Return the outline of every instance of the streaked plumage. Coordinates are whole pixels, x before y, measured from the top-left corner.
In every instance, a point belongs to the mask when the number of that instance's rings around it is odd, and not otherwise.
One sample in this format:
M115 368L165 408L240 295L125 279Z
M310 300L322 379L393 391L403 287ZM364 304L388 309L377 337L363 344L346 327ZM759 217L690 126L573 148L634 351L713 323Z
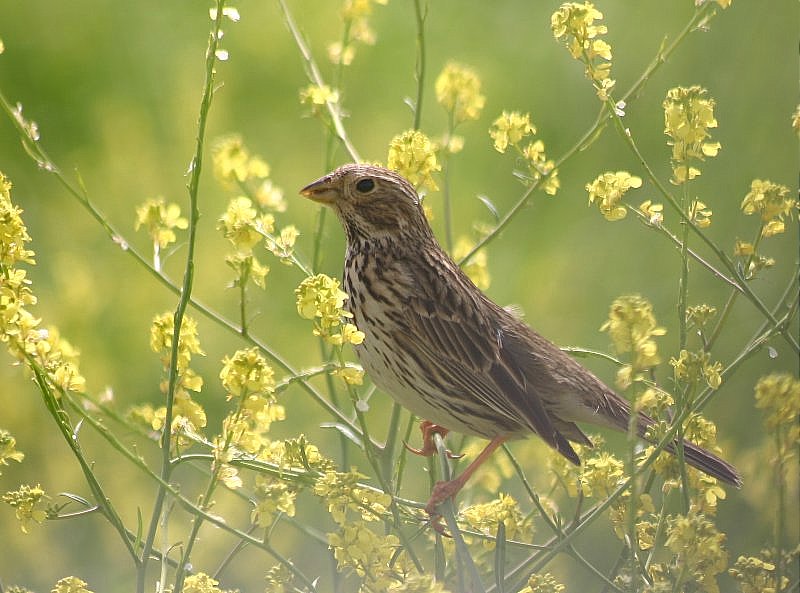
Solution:
M344 282L355 324L367 337L356 350L363 366L377 385L418 416L455 431L499 441L522 437L534 432L576 465L581 462L569 442L591 445L577 423L590 423L626 432L630 413L629 404L582 366L513 315L487 298L439 246L423 213L417 193L400 175L374 165L346 165L302 189L301 194L334 208L347 234ZM729 484L741 485L741 478L733 467L704 449L686 442L683 449L688 463ZM640 437L653 421L640 413L638 424Z

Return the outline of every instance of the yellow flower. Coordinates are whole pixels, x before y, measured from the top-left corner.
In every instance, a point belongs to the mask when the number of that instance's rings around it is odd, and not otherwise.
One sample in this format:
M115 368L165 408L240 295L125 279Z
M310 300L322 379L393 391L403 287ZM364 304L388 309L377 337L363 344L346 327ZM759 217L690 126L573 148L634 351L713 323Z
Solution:
M33 522L40 524L48 517L49 511L44 505L49 498L39 484L35 486L21 485L18 490L6 492L0 500L5 503L16 509L16 517L20 522L20 527L23 533L28 533L30 524Z
M717 389L720 385L722 380L721 377L722 365L718 362L711 363L709 353L704 351L692 352L685 350L681 350L677 359L673 357L670 360L670 365L673 366L676 380L682 381L688 383L696 383L703 378L711 389Z
M163 248L177 240L173 229L188 229L188 220L180 215L180 207L175 203L166 204L163 198L147 199L141 206L136 208L136 219L134 227L137 231L142 225L146 228L153 241L159 248Z
M283 481L278 480L259 473L256 477L256 486L254 491L255 505L251 513L251 522L255 525L265 528L271 527L277 514L282 513L290 517L295 516L295 501L297 493L290 485Z
M446 111L452 114L454 125L469 120L477 120L485 104L485 97L480 93L481 83L476 73L470 68L452 62L447 64L436 80L435 85L436 96L439 103Z
M332 89L326 85L319 86L311 84L300 91L300 100L301 104L309 106L313 115L317 115L322 112L324 107L329 103L336 104L339 100L339 95L338 91Z
M24 454L21 452L16 450L16 440L9 432L3 429L0 429L0 465L8 465L9 460L13 461L20 462L24 459Z
M582 61L586 68L585 74L593 83L600 100L607 100L615 82L610 75L612 53L610 44L598 37L607 33L607 26L593 24L603 18L603 14L590 3L567 2L551 15L551 28L556 39L562 40L573 58Z
M76 577L72 576L59 579L50 593L92 593L87 587L87 583Z
M711 225L711 221L712 211L701 200L693 200L690 207L689 218L694 221L698 228L704 229Z
M774 183L768 180L754 179L751 184L751 189L742 202L741 209L745 215L759 214L763 225L762 236L767 237L785 232L784 216L790 218L797 205L797 200L791 197L789 187Z
M459 517L472 529L483 533L488 536L496 536L500 522L504 524L507 539L520 539L520 534L527 529L525 519L515 499L509 495L500 493L496 499L487 503L472 505L460 512ZM494 541L485 538L481 543L488 549L494 549Z
M764 409L767 414L765 424L770 431L774 430L781 426L789 426L796 425L800 411L800 380L787 373L775 373L761 378L756 385L755 389L756 407Z
M0 264L10 267L14 266L19 262L34 264L34 252L25 248L25 244L32 240L21 217L23 210L15 206L11 201L10 191L12 187L11 181L0 172Z
M601 326L600 331L608 331L615 349L617 353L633 352L634 356L634 365L637 370L647 369L660 363L660 359L657 353L657 347L653 337L664 335L666 330L658 326L650 302L638 295L618 297L612 304L609 313L609 319Z
M270 173L270 167L260 156L250 154L240 135L231 135L217 140L212 148L212 157L214 174L218 181L225 184L234 186L251 179L262 179L268 177Z
M224 260L235 271L235 278L232 286L237 287L243 285L250 279L259 287L265 288L265 279L270 270L268 266L262 265L256 257L251 253L243 253L238 251L233 254L227 255Z
M334 553L340 572L345 568L352 568L363 580L362 591L384 591L395 581L393 569L391 565L391 561L399 545L399 539L393 535L377 535L362 524L357 522L343 525L339 533L328 533L328 542Z
M435 192L438 188L431 174L441 170L436 154L438 147L424 134L417 130L409 130L394 137L390 142L387 165L389 169L396 171L405 177L413 185L418 188L425 187Z
M739 557L732 568L728 572L736 580L741 593L773 593L788 590L790 582L788 577L782 575L780 587L776 586L777 577L776 564L772 561L774 554L767 550L762 550L760 556ZM790 562L786 562L787 567Z
M344 473L327 470L316 480L313 491L315 495L325 499L332 518L337 524L344 525L354 522L347 520L347 510L358 512L363 521L378 521L386 514L392 498L387 494L358 486L358 480L364 477L354 471Z
M293 225L287 225L281 229L279 236L274 239L267 239L267 247L276 257L280 258L281 262L291 265L291 256L293 252L295 243L297 238L300 234L299 230Z
M217 227L237 250L247 253L262 239L264 233L271 233L274 228L274 217L270 214L259 215L258 211L254 208L250 199L243 196L231 199L225 212L218 221Z
M514 111L510 112L504 111L493 123L490 129L489 133L494 142L494 146L497 151L501 153L505 152L509 146L518 146L522 139L528 136L536 134L536 129L531 122L529 114L524 114Z
M601 213L607 220L612 221L620 220L627 215L627 209L621 203L623 196L629 189L642 187L642 179L625 171L619 171L615 173L609 172L601 174L593 181L585 186L589 196L589 205L597 202Z
M558 582L554 576L549 573L535 573L530 576L528 580L527 586L520 590L519 593L562 593L566 590L566 586Z
M223 367L219 375L223 386L231 397L241 397L246 394L271 394L275 388L274 371L255 346L251 348L239 350L231 357L226 356L223 360Z
M714 116L715 101L707 96L707 90L698 86L678 87L669 90L663 103L665 127L665 134L671 137L667 144L673 147L671 158L673 169L672 183L679 185L700 175L700 170L690 165L690 161L703 161L707 157L716 156L721 146L718 142L710 142L710 129L717 127L717 121Z
M659 203L654 203L650 200L646 200L640 204L639 209L648 219L649 224L656 225L662 224L664 219L663 214L663 205Z
M672 517L667 522L667 538L665 544L677 557L678 568L686 572L689 578L696 581L702 591L719 592L715 577L726 570L728 562L728 554L724 547L725 534L718 531L713 523L700 514L690 510L689 515Z
M211 577L204 573L200 572L186 577L182 591L182 593L224 593L223 590L218 587L219 582Z

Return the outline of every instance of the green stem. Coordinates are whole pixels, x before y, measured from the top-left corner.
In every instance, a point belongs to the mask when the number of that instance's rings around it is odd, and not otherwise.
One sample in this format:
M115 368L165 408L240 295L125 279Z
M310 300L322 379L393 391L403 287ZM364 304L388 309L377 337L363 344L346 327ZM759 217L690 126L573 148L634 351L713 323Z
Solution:
M190 209L188 236L188 250L183 282L177 307L174 316L174 327L170 354L168 386L162 443L162 457L161 480L164 484L169 482L172 470L170 459L174 400L179 380L178 365L180 331L191 297L193 285L195 264L194 260L197 227L200 214L198 203L199 180L202 167L206 125L214 91L214 78L217 50L219 45L221 25L225 0L217 0L216 6L217 12L209 38L206 54L205 80L202 95L198 120L198 127L195 151L190 166L190 180L188 186ZM167 491L163 484L158 490L152 512L150 525L142 552L141 563L137 576L137 593L144 593L146 573L155 536L161 516Z
M417 49L416 72L417 91L416 100L414 106L414 115L413 130L419 130L421 126L421 120L425 77L426 73L426 51L425 28L425 21L427 17L427 3L423 8L421 0L414 0L414 4L417 32Z

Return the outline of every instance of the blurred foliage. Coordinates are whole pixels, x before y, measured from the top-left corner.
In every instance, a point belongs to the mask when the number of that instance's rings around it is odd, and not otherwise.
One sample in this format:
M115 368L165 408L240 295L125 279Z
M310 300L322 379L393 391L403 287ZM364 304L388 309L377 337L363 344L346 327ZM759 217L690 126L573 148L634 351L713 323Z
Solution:
M134 233L136 210L146 199L163 197L186 208L187 167L193 151L208 26L207 7L198 3L145 1L118 3L0 0L0 89L38 123L44 145L64 171L77 170L92 200L125 237L146 252L150 245L145 233ZM541 194L488 249L492 299L521 306L528 322L557 343L608 350L609 337L599 332L611 301L620 294L642 293L668 329L659 349L677 352L678 326L674 310L680 262L673 245L630 220L608 224L588 203L584 186L603 171L639 169L619 138L609 131L559 172L561 188L555 198ZM700 84L715 98L721 154L705 165L693 188L715 213L709 233L723 247L752 236L754 223L738 210L755 177L797 187L797 138L789 123L797 102L797 2L781 0L765 5L741 0L718 16L709 31L692 33L626 110L625 121L663 180L671 174L661 103L669 87ZM521 193L507 160L493 150L487 128L503 109L530 112L551 156L563 154L594 121L599 104L582 71L550 34L550 14L560 4L518 1L473 3L439 0L430 2L426 36L427 72L421 126L432 137L447 130L446 114L435 103L434 78L451 59L471 66L481 77L486 103L480 120L460 125L466 148L449 160L455 235L472 235L473 221L494 222L480 195L505 212ZM0 118L0 169L13 181L15 202L23 208L39 263L30 271L40 303L36 311L79 348L88 392L113 397L120 409L146 402L158 405L161 364L147 346L152 316L174 308L176 300L121 250L51 176L39 171L22 150L10 121ZM219 85L209 119L208 139L236 133L270 164L272 179L285 190L289 207L280 219L299 228L298 252L311 254L317 207L294 196L296 190L325 172L325 134L297 97L307 83L303 63L275 2L241 1L242 22L226 28L225 46L231 58L217 65ZM742 367L704 412L717 423L725 457L742 470L746 485L719 505L717 523L733 553L754 553L771 539L771 462L752 393L758 377L777 371L797 372L797 357L778 339ZM393 0L372 15L377 45L361 48L344 74L341 96L350 138L365 160L384 161L390 138L412 126L413 115L403 100L415 95L416 31L412 4ZM117 538L99 517L52 523L23 538L9 509L0 509L0 545L0 579L45 591L61 576L76 573L96 591L124 591L133 578ZM27 376L7 359L0 367L0 426L14 435L26 461L3 469L0 491L39 482L49 491L85 492L83 480ZM613 50L616 84L627 89L656 53L663 36L674 36L693 12L692 2L643 1L602 4ZM293 289L304 276L272 259L265 292L251 290L252 330L299 368L320 363L306 323L296 315ZM227 243L215 227L230 197L206 167L202 177L195 295L234 320L239 308L224 259ZM147 514L154 487L85 428L82 443L122 514L134 525L137 511ZM216 381L223 356L242 346L237 338L201 318L198 330L207 355L192 362L209 386L200 397L212 423L220 420L225 405ZM327 77L326 46L341 37L340 2L294 2L290 8ZM339 435L319 427L330 418L297 388L282 395L288 420L274 430L285 437L302 433L335 451ZM776 302L797 260L796 227L763 247L778 265L756 287L766 303ZM760 323L748 302L738 302L714 356L729 360ZM340 275L344 236L331 216L325 229L321 272ZM726 294L709 275L693 267L690 300L722 307ZM226 587L260 588L266 564L238 561L226 580ZM165 271L179 282L186 249L183 237L161 254ZM370 421L375 434L383 434L388 397L371 400ZM202 557L218 561L227 548L207 526ZM610 384L616 370L597 360L585 362ZM585 545L584 552L596 562L613 561L612 552ZM790 504L787 534L797 541L797 508ZM440 200L432 193L435 231L443 232ZM424 497L429 484L420 461L418 497ZM311 508L303 521L311 525L325 510ZM584 574L561 578L579 591ZM155 463L156 451L143 448L140 453ZM658 197L645 185L640 200ZM324 562L307 573L331 571ZM348 159L339 149L337 164Z

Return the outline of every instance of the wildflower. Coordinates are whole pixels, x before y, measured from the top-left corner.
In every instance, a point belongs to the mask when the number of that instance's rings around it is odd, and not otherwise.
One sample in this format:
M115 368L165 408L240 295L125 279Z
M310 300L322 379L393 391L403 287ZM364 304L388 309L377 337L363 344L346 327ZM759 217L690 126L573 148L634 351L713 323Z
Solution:
M267 248L284 263L291 264L291 257L293 253L295 243L297 238L300 234L299 230L293 225L288 225L282 228L277 238L267 240Z
M658 326L650 302L638 295L618 297L612 304L609 313L609 319L601 326L600 331L608 331L615 349L618 354L630 352L633 354L632 368L638 371L653 367L660 363L660 358L657 352L657 346L653 338L665 334L667 330Z
M500 493L496 499L487 503L472 505L461 511L459 517L472 529L490 536L496 536L500 523L504 524L506 537L510 539L519 539L519 535L527 529L523 515L516 500L509 495ZM488 549L494 549L494 541L486 538L482 543Z
M350 366L343 366L331 371L331 375L341 378L347 385L363 385L364 372L362 368Z
M686 318L688 325L693 327L702 328L716 315L717 311L715 307L705 304L687 307Z
M640 204L639 211L647 217L649 224L654 225L658 225L662 224L664 220L663 213L663 205L659 203L654 203L650 200L646 200Z
M257 349L257 347L239 350L231 357L226 356L222 361L223 367L220 373L220 379L230 398L259 393L273 393L275 386L274 371Z
M315 320L314 335L322 337L331 344L340 345L344 343L359 344L363 342L365 336L352 323L343 323L343 319L352 318L352 314L343 309L344 301L348 298L346 293L341 290L339 281L324 274L319 274L305 279L295 291L297 310L300 317Z
M216 178L222 183L236 187L239 184L252 179L262 179L268 177L270 173L270 167L259 155L252 155L239 135L231 135L217 140L212 148L213 171Z
M93 593L87 587L87 583L78 578L73 576L69 576L58 580L51 593Z
M346 40L333 43L328 46L328 57L333 64L344 66L350 65L355 55L355 43L359 42L369 46L375 43L376 36L369 23L369 18L372 14L374 4L386 4L389 0L345 0L340 13L342 19L345 24Z
M398 536L390 535L380 536L368 529L361 523L343 524L339 533L328 533L328 541L334 553L340 571L346 568L351 568L363 579L362 592L386 590L394 580L393 572L390 562L399 546Z
M690 204L689 217L695 224L698 228L703 229L709 227L711 224L712 211L701 201L695 200Z
M271 179L264 179L255 191L255 198L257 203L263 208L277 212L285 212L287 208L287 204L283 190L275 185Z
M223 590L218 587L219 582L206 574L201 572L185 577L182 593L224 593Z
M180 216L180 207L175 203L166 204L163 198L147 199L141 206L137 207L136 212L135 230L145 227L153 242L156 249L161 249L176 241L176 235L174 229L185 229L189 226L187 219Z
M312 115L318 115L323 112L324 107L328 104L335 104L339 102L339 95L338 91L332 89L326 85L322 86L311 84L300 91L300 103L309 107Z
M9 460L13 461L20 462L24 459L24 454L21 452L16 450L16 441L12 434L4 429L0 429L0 466L4 465L8 465Z
M612 54L610 45L599 37L607 33L607 26L594 23L603 18L603 14L590 3L567 2L551 15L551 28L556 39L563 41L573 58L584 63L586 77L593 82L598 96L603 101L608 99L615 82L610 76Z
M5 503L16 509L16 517L20 522L20 527L23 533L29 533L29 527L32 522L40 524L48 517L51 511L45 507L45 503L49 498L39 484L35 486L21 485L19 489L15 491L9 491L4 494L0 500Z
M528 136L536 134L536 129L531 122L529 114L524 114L514 111L510 112L504 111L493 123L489 133L494 142L494 147L498 152L503 153L507 150L508 146L518 146L522 139Z
M264 233L271 233L274 228L274 217L270 214L261 214L254 208L250 199L243 196L231 199L225 212L218 221L217 227L238 251L249 252L261 240Z
M259 527L268 528L272 525L277 514L283 513L290 517L295 516L295 501L297 493L290 485L283 481L276 480L267 476L259 474L256 478L256 486L254 491L255 505L251 513L251 522Z
M417 130L409 130L394 137L390 143L388 155L387 167L401 174L416 187L426 187L432 191L437 191L438 187L431 174L441 170L436 154L438 147L424 134Z
M178 372L187 370L193 354L205 355L200 346L196 320L192 317L184 316L179 333L177 362ZM150 341L151 350L161 355L166 365L171 354L174 329L174 315L169 311L155 317L151 326Z
M669 90L663 104L665 119L665 132L671 139L668 143L672 148L672 157L673 177L670 181L677 186L700 175L700 170L690 163L694 161L703 161L707 157L716 156L721 147L720 142L709 142L710 136L709 129L717 127L717 121L714 116L715 101L707 96L707 90L697 86L690 87L677 87Z
M676 380L692 384L697 383L700 379L704 379L708 386L715 390L720 386L722 379L721 377L722 365L718 362L711 363L709 353L704 351L690 352L684 349L680 351L678 358L670 358L670 365L673 366Z
M452 62L447 64L437 78L435 84L436 97L439 104L452 116L454 125L469 120L477 120L485 104L485 96L481 94L481 83L476 73L470 68Z
M589 204L597 202L601 213L607 220L612 221L620 220L627 215L627 210L621 203L623 196L629 189L642 187L642 179L625 171L619 171L615 173L609 172L601 174L592 182L585 186L589 196Z
M669 518L666 529L667 537L665 544L677 558L676 569L683 571L699 585L700 590L717 593L719 590L716 583L716 576L726 570L728 561L728 553L724 548L725 534L718 531L713 523L700 514L691 511L687 516L674 516Z
M792 427L797 425L798 416L800 416L800 380L787 373L776 373L760 378L755 388L756 407L764 410L767 415L765 423L768 430L772 431L784 426Z
M225 260L226 264L234 270L235 276L232 286L237 287L245 285L249 279L257 286L261 288L265 288L265 279L270 270L268 266L261 264L257 258L251 253L243 253L238 251L232 254L226 255Z
M553 575L549 572L543 574L539 573L535 573L530 576L528 580L527 586L521 589L519 593L563 593L566 589L565 585L559 583Z
M358 486L358 480L364 477L354 471L344 473L328 470L316 480L314 487L314 494L326 500L329 512L336 523L344 526L347 522L346 513L348 509L359 513L363 521L373 521L378 520L386 514L392 498L387 494Z
M0 172L0 265L12 267L21 262L34 264L34 252L24 246L31 241L27 228L21 216L23 211L12 203L10 191L12 187L11 181Z
M751 189L742 202L741 209L745 215L759 214L762 222L762 237L768 237L783 233L785 230L784 217L790 217L797 204L796 200L790 197L790 191L788 187L766 180L754 179L751 184Z
M781 591L788 590L790 581L788 577L782 575L780 586L776 586L777 576L776 564L771 561L773 554L767 550L762 550L760 556L739 556L734 565L728 572L737 581L740 593L774 593Z
M585 495L606 498L618 487L624 477L624 463L609 452L597 452L584 460L584 467L582 468L581 481Z

